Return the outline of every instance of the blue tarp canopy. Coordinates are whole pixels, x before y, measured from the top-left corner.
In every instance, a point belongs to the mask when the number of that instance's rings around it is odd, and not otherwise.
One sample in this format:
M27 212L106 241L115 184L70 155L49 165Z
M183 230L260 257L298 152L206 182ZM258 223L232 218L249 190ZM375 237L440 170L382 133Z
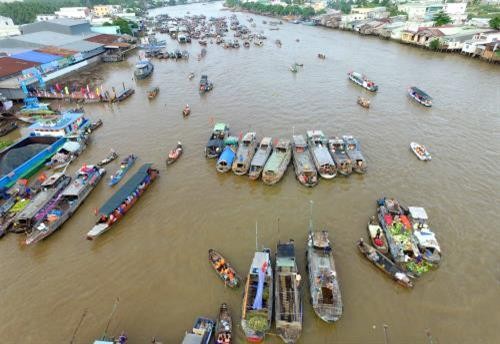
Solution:
M57 60L61 59L62 57L60 56L48 54L35 51L24 51L26 52L19 53L11 56L11 57L27 61L36 62L43 64L51 62Z
M133 193L139 185L148 175L148 171L152 164L148 163L141 166L137 172L112 196L108 200L105 204L103 204L99 210L99 214L109 215L125 201L127 197Z

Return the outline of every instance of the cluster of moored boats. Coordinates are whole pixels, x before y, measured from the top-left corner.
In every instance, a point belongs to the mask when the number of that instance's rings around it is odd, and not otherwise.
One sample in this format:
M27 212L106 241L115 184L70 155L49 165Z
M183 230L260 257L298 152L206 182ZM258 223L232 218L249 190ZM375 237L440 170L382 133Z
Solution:
M293 135L291 140L285 138L273 141L272 137L264 137L259 142L255 132L249 132L241 137L230 136L229 127L223 123L216 123L205 148L205 157L217 159L216 169L220 174L232 170L235 175L248 175L250 179L255 180L262 178L263 183L270 185L275 184L281 180L291 161L298 181L303 185L310 187L317 185L320 177L327 179L332 179L338 174L347 176L354 172L364 174L367 170L367 163L362 154L359 142L353 136L347 135L329 138L320 130L308 130L305 135Z

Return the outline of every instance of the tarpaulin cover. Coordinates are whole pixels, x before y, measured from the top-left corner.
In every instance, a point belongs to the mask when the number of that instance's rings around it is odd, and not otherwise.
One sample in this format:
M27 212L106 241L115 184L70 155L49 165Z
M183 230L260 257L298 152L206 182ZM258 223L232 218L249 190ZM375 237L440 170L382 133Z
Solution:
M12 55L12 57L23 60L27 61L36 62L43 64L51 62L57 60L61 58L61 56L53 55L35 51L26 51L24 52Z
M263 268L259 269L258 276L258 281L257 292L252 307L254 310L258 310L262 309L262 305L263 293L265 279L266 275L267 267L267 262L265 262L262 267Z

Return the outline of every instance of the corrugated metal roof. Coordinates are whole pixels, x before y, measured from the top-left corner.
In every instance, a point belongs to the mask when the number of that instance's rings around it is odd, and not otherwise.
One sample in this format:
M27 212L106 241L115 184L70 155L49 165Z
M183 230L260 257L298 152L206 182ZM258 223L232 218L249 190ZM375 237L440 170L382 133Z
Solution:
M57 60L61 58L61 56L53 55L40 52L36 51L24 51L26 52L16 54L11 56L11 57L27 61L36 62L42 63L42 64L51 62Z
M119 38L120 37L116 35L104 34L98 34L98 35L91 37L86 38L85 40L91 42L103 44L107 45L110 43L116 42Z
M56 18L58 19L55 19L47 21L49 23L53 23L66 26L72 26L84 24L88 24L89 22L88 20L78 19L60 18Z
M65 49L57 47L52 46L49 46L45 47L36 49L36 51L53 55L57 55L59 56L66 57L71 56L77 53L77 51L68 49Z
M55 45L59 46L80 40L83 38L80 36L61 34L61 33L46 31L40 31L19 36L11 37L10 40L26 42L33 43L40 45Z
M26 69L40 65L40 63L22 60L10 57L2 57L0 60L0 77L4 77L18 73L25 69Z
M105 46L102 44L96 43L83 40L79 40L81 41L77 41L59 46L61 48L73 50L80 52L82 52L91 51L99 48Z

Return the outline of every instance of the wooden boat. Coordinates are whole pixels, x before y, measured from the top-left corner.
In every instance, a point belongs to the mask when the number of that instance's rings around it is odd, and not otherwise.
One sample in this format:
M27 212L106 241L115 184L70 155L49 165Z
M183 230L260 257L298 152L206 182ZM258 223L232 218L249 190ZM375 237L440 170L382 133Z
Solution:
M113 91L113 95L111 96L107 90L104 95L101 95L102 102L103 101L113 103L123 101L135 93L135 90L132 88L126 88L124 85L123 90L119 90L118 92Z
M343 139L339 137L334 137L328 141L328 145L330 153L336 165L337 170L341 175L347 176L352 173L352 162L347 153L345 149L345 143Z
M362 154L359 142L352 136L348 135L344 135L343 138L345 145L345 150L349 158L352 162L352 167L355 172L362 174L366 173L367 169L367 165L365 160Z
M18 128L18 126L16 122L12 120L2 120L0 123L0 137L4 136L16 129Z
M98 163L97 164L98 167L101 167L108 164L118 158L119 155L112 149L111 150L107 157L102 160Z
M410 145L410 147L411 149L418 158L423 161L430 161L432 158L430 154L424 146L415 142L411 142Z
M109 186L113 186L117 184L124 176L126 173L132 166L135 162L137 158L135 155L132 154L128 156L121 162L120 167L110 178L110 180L108 183Z
M348 78L353 82L369 91L374 92L378 91L378 85L377 85L372 81L368 80L367 77L359 73L350 71L348 74Z
M186 105L183 109L182 113L184 117L186 117L190 115L191 111L191 110L188 104L186 104Z
M321 130L310 130L306 132L308 146L315 165L321 177L325 179L331 179L335 177L337 173L337 169L328 148L328 140Z
M66 186L70 183L71 179L72 178L62 173L55 173L41 183L41 191L25 206L23 210L14 217L13 222L12 231L18 233L31 231L33 225L39 221L44 211L52 206Z
M9 199L4 202L1 207L0 215L0 238L4 236L7 232L11 230L14 220L19 213L24 210L31 201L28 194L21 195L11 195Z
M250 48L250 42L246 40L243 42L243 47L248 48Z
M270 257L270 249L263 249L265 250L255 252L246 281L242 305L241 327L248 342L258 343L262 341L271 327L272 318L273 296L273 274Z
M103 123L101 119L99 119L95 122L91 123L89 127L91 132L92 132L97 129L103 125Z
M42 213L37 216L44 216L33 226L33 230L28 234L25 242L27 245L34 244L49 236L64 224L77 210L91 192L97 185L102 178L106 171L104 169L85 165L76 173L76 176L72 183L67 186L56 200L51 207L46 207Z
M46 165L49 168L56 170L64 168L74 160L85 150L86 146L86 141L87 137L83 136L79 136L74 139L68 139L57 152L52 157Z
M405 271L400 268L393 262L385 256L380 252L364 242L361 238L357 243L358 248L363 255L378 268L390 276L391 276L394 281L403 286L408 288L412 288L413 284L410 278Z
M338 321L342 315L343 307L342 298L333 256L332 248L327 231L310 231L308 238L306 255L307 259L310 290L310 300L316 315L324 321L329 323Z
M379 251L383 254L388 254L389 251L386 237L381 227L375 217L374 215L368 224L368 233L373 246Z
M181 344L207 344L211 343L212 334L214 330L215 322L211 319L203 317L198 317L195 322L191 331L187 332Z
M188 76L188 79L191 80L195 77L195 74L192 72L190 72Z
M431 107L432 105L432 97L420 89L416 87L410 87L407 92L410 97L418 103L426 107Z
M154 69L154 65L148 60L142 60L138 62L137 62L135 66L135 68L134 75L136 79L144 79L148 77L153 73Z
M427 214L424 208L420 207L410 207L408 209L408 213L418 247L423 259L432 264L438 266L441 260L441 251L440 246L433 231L429 227Z
M226 303L222 303L220 307L219 312L216 323L214 340L216 344L230 344L233 342L232 331L232 320L230 312Z
M228 172L231 168L236 156L236 152L238 148L238 139L235 137L229 137L224 140L225 147L220 156L217 162L216 167L217 172L224 173Z
M292 153L292 149L290 140L285 139L281 139L278 143L274 148L272 153L265 165L262 174L262 179L263 183L267 185L271 185L275 184L280 181L287 169L290 162Z
M210 263L219 277L223 280L225 285L231 288L238 288L240 284L240 278L236 271L226 259L218 252L212 249L209 249L208 254L209 263Z
M87 234L87 239L92 240L107 231L113 225L117 222L129 211L144 192L157 177L160 171L152 168L152 164L145 164L110 198L97 212L99 218L96 224Z
M203 94L204 93L206 93L212 90L213 88L213 83L209 81L207 75L202 75L200 80L199 87L199 92Z
M313 187L317 185L319 180L318 179L317 172L315 167L306 142L302 135L294 135L292 139L293 164L296 176L299 182L303 185L309 187Z
M224 139L229 136L229 128L226 124L222 123L216 123L213 129L209 139L205 148L205 154L206 158L217 158L221 154L224 147Z
M295 256L294 243L292 239L289 242L284 244L278 243L277 247L275 273L275 322L277 335L287 344L296 343L301 335L302 329L302 319L303 315L301 293L301 277L298 271Z
M251 162L255 154L257 146L256 132L249 132L244 135L238 147L235 158L232 165L232 171L237 175L245 175L248 171L250 167Z
M281 40L277 39L275 42L275 44L279 47L283 46L282 45L282 44Z
M326 55L322 53L318 53L318 58L322 59L326 59Z
M253 158L250 164L249 173L249 178L252 180L257 180L260 176L268 159L272 152L272 148L273 146L271 137L264 137L261 141Z
M148 89L147 95L149 100L151 100L153 99L158 95L159 91L159 87L154 87L149 90Z
M298 69L296 65L294 64L290 66L289 65L289 70L293 73L297 73L298 71Z
M370 106L370 100L367 99L359 96L357 100L357 103L361 106L365 108L369 108Z
M183 152L182 142L178 141L177 146L169 152L167 159L166 164L169 165L175 162L179 159Z

